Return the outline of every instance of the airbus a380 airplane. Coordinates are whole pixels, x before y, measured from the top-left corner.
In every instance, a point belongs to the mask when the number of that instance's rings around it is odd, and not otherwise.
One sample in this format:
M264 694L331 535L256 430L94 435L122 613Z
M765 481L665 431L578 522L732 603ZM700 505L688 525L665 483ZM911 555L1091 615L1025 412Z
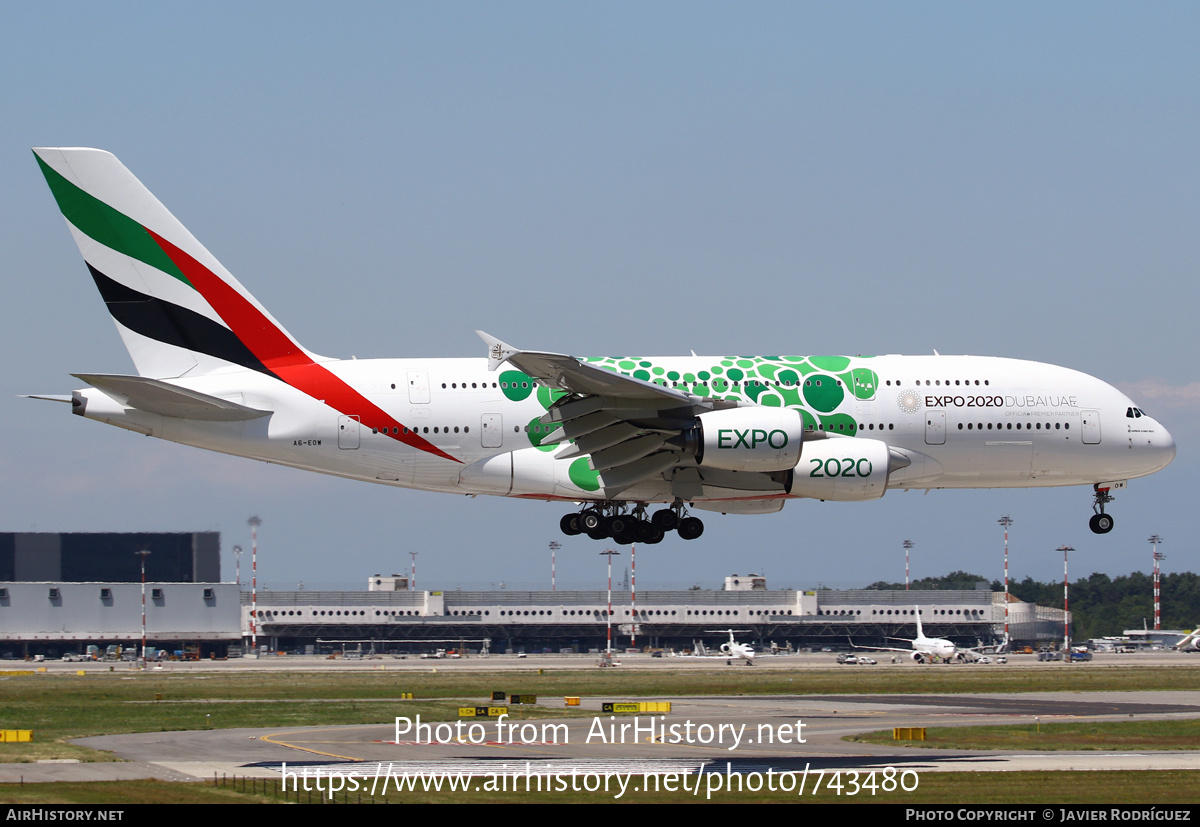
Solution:
M849 501L878 499L889 489L986 488L1093 485L1093 532L1111 531L1110 491L1170 464L1177 450L1167 430L1111 385L1076 371L1037 362L962 356L577 357L515 348L484 333L488 358L337 360L304 349L111 153L88 148L37 148L37 161L135 364L138 375L76 374L88 387L56 400L69 402L75 414L171 441L303 469L401 487L577 503L560 521L564 534L655 543L673 529L685 540L701 536L703 524L689 509L745 514L775 513L791 498Z

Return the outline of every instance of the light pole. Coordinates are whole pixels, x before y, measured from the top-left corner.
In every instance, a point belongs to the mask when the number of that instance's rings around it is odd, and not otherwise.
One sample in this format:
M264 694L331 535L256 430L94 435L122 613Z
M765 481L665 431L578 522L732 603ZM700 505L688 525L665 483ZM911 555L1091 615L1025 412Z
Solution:
M549 549L551 550L552 560L551 578L552 582L552 592L556 590L556 551L561 548L561 544L557 541L549 541Z
M148 550L141 550L134 553L140 557L141 579L141 605L142 609L141 618L142 643L141 652L141 662L144 667L146 657L146 646L147 642L146 621L146 610L145 587L146 582L145 573L145 563L146 557L152 553Z
M409 588L411 591L415 591L416 580L415 569L415 560L419 552L409 552L411 559L410 581Z
M257 658L257 539L256 534L257 528L263 521L257 516L252 516L247 521L252 531L252 599L251 622L251 637L252 651Z
M1063 647L1068 657L1070 649L1069 634L1069 614L1068 591L1068 553L1076 550L1072 547L1064 545L1056 549L1063 552L1064 558L1064 642Z
M631 545L631 608L632 614L631 637L631 648L636 649L637 621L636 598L636 545Z
M916 544L912 541L907 539L902 543L905 550L905 590L909 591L909 557L910 551Z
M601 551L600 556L606 556L608 560L607 566L608 572L607 603L607 637L606 656L611 660L612 628L611 578L612 568L612 557L620 555L620 551L610 550Z
M1154 534L1149 538L1149 542L1153 545L1153 557L1154 573L1153 580L1154 602L1154 629L1158 632L1161 628L1160 621L1161 617L1160 610L1160 562L1165 559L1165 555L1158 551L1158 544L1163 541L1159 535Z
M239 593L240 591L240 557L244 549L239 545L234 545L232 550L235 556L235 581L239 586Z
M1013 523L1012 517L1004 515L997 521L1004 527L1004 642L1007 644L1010 638L1009 619L1009 560L1008 537L1008 529Z

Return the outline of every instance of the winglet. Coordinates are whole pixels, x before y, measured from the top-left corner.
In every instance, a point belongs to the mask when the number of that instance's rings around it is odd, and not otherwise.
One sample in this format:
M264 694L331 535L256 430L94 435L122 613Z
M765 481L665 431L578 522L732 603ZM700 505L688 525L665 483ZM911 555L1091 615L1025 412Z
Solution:
M494 371L508 359L521 353L521 351L481 330L476 330L477 335L484 341L488 348L488 371Z

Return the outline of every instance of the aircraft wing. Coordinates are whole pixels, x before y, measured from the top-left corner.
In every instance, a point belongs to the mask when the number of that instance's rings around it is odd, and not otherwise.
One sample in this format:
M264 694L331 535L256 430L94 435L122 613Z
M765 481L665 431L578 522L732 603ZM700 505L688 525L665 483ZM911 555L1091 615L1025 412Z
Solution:
M867 651L889 651L910 654L915 651L912 647L906 648L888 647L874 646L876 647L865 646L861 646L853 643L852 639L849 639L850 645L855 649L859 649Z
M666 402L687 406L693 397L687 393L584 363L572 356L546 352L521 351L482 331L475 331L489 347L489 370L493 371L506 361L522 371L554 388L572 393L660 403Z
M591 468L599 473L599 481L606 496L612 497L639 483L659 479L672 495L686 501L708 496L729 501L727 510L740 511L745 508L745 501L780 498L786 491L784 481L773 474L700 468L678 438L695 425L695 416L708 411L737 407L740 403L699 395L612 371L564 354L520 350L482 331L476 331L488 348L489 369L493 371L506 362L544 384L568 394L555 402L541 419L542 424L558 426L540 440L541 445L575 442L556 456L561 459L587 456Z

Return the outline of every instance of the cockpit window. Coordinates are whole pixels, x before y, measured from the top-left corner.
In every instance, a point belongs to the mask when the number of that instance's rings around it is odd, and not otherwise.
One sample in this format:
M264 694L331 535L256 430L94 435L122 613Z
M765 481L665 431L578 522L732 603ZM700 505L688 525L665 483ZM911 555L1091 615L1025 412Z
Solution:
M1134 407L1129 407L1126 414L1127 418L1139 418L1143 416L1147 416L1140 408Z

